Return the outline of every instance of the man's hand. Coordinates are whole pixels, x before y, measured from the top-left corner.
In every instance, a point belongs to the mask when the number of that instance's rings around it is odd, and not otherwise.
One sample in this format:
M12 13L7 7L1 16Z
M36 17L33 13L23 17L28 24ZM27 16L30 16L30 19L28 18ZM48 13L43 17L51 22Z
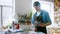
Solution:
M48 26L52 23L49 22L45 24L47 25L45 26Z
M41 28L42 27L50 25L50 23L45 23L47 24L41 23L40 24Z
M42 27L46 26L46 24L42 23L38 24Z

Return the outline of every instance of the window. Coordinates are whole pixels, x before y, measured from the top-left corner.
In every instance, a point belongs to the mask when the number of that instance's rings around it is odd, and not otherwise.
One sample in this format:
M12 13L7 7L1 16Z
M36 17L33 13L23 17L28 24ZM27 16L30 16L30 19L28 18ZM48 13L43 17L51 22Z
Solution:
M2 12L3 16L3 25L7 25L7 24L12 22L12 13L13 15L12 11L12 7L3 7L3 14Z
M5 5L12 6L12 0L0 0L0 5Z
M2 24L2 26L6 26L10 23L12 23L13 18L12 20L14 14L15 14L14 8L15 10L14 6L15 8L15 6L14 2L15 4L15 0L0 0L0 7L1 7L0 11L1 9L0 13L1 17L0 18L3 18L1 19L2 23L1 21L0 24ZM2 13L2 14L1 15L1 13Z

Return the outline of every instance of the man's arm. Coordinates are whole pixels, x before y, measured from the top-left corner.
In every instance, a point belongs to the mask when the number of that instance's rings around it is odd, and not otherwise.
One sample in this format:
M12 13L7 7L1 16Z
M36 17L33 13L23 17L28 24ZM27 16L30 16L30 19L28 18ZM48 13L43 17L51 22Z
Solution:
M51 24L49 23L45 23L47 24L41 23L40 25L41 27L48 26Z
M51 20L49 14L48 13L44 16L46 16L47 23L46 24L42 23L39 25L43 27L46 26L47 26L51 24Z
M46 26L51 25L51 20L49 14L47 12L47 23L45 24Z

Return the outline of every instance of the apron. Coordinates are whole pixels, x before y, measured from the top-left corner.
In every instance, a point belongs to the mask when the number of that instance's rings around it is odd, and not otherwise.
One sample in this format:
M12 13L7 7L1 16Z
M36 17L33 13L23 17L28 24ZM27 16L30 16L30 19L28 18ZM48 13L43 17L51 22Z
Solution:
M47 34L46 26L44 27L39 26L40 23L44 23L42 19L42 14L44 13L42 13L38 16L34 16L35 24L34 22L35 26L35 28L38 30L35 32L42 32L46 34Z

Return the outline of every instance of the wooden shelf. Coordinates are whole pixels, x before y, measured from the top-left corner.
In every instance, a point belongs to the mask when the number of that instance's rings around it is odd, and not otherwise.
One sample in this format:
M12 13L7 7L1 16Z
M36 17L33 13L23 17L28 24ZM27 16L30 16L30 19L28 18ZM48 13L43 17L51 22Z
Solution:
M60 32L57 31L60 30L60 28L49 28L50 34L60 34Z
M55 9L54 14L54 21L55 23L59 23L60 22L60 18L59 20L60 16L59 13L60 15L60 11L58 10L59 8L60 1L58 0L54 0L54 11ZM58 20L57 21L57 19L58 19Z

